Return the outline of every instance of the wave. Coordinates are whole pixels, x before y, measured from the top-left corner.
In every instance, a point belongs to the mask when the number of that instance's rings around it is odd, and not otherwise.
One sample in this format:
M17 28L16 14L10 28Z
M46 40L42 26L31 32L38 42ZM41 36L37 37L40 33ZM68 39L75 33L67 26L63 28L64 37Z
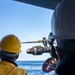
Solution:
M54 75L54 72L46 73L42 71L42 66L44 62L45 61L18 61L16 62L18 65L18 67L25 69L27 71L27 75Z
M32 65L28 66L30 65L26 66L28 65L22 66L24 65L19 65L19 67L24 69L31 70L42 70L42 67L40 66L34 66Z

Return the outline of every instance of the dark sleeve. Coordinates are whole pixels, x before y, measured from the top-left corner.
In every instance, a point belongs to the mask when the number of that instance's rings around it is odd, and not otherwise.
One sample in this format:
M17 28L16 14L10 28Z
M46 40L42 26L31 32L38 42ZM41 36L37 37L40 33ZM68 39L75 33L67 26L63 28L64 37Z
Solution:
M55 70L56 74L61 75L71 75L73 72L74 74L73 75L75 75L75 61L74 59L70 59L66 58L68 59L62 59L58 64Z

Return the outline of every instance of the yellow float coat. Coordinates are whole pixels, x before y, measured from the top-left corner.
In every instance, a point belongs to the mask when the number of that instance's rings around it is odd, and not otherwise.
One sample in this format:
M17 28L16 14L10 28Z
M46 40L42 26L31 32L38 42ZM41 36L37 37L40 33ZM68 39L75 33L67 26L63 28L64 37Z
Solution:
M16 66L12 63L5 61L0 61L0 75L27 75L26 71L24 70L26 69L22 69Z

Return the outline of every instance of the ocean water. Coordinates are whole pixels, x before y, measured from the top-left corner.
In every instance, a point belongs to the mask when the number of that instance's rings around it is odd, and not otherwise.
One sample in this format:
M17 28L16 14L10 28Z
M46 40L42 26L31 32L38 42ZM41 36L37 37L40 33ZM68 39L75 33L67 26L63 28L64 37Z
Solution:
M18 61L16 62L18 65L18 67L25 69L27 71L27 75L55 75L54 71L52 71L48 73L43 72L42 70L42 66L44 62L45 61Z

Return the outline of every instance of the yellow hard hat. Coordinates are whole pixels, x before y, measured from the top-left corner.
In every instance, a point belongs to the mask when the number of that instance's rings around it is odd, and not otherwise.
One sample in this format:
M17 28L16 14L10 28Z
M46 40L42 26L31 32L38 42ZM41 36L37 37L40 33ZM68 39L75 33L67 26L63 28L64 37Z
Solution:
M6 51L4 52L16 53L20 53L21 51L21 43L17 36L13 35L14 34L10 34L5 36L4 36L1 41L1 50Z

